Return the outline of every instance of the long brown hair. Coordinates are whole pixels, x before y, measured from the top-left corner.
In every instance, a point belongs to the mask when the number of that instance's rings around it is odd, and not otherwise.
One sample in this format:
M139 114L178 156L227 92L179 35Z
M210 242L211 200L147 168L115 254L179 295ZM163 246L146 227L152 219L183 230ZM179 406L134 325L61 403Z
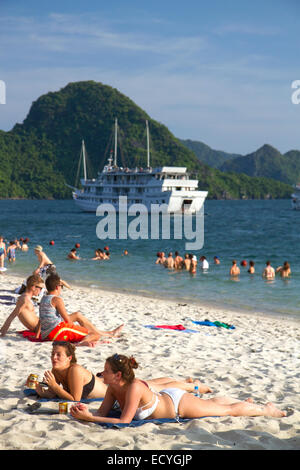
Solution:
M135 378L134 369L138 369L138 364L133 356L129 357L123 355L115 354L106 359L110 366L113 372L116 373L120 371L122 375L122 379L129 384L133 382Z

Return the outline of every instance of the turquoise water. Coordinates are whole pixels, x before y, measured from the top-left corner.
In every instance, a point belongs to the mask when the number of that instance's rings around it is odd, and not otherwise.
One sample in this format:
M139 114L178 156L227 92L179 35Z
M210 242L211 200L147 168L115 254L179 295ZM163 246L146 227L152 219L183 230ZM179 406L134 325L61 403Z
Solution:
M205 255L210 263L210 270L204 274L199 268L196 275L192 276L186 272L171 272L161 266L155 264L157 251L179 251L182 256L185 252L185 240L98 240L96 233L96 226L100 219L96 215L81 212L72 201L50 201L0 200L0 229L3 236L8 240L18 237L28 237L30 250L26 254L18 251L15 265L6 264L9 274L20 274L26 278L37 265L37 259L33 251L35 245L40 244L53 262L62 278L88 286L105 288L186 301L229 306L244 311L258 310L276 314L299 315L300 309L300 265L299 232L300 212L292 211L289 200L266 201L206 201L205 206L204 228L205 234L203 248L195 252L199 258L200 253ZM268 258L275 268L287 260L291 263L292 275L288 281L277 278L272 282L267 282L260 276ZM247 268L241 268L241 274L238 282L231 280L228 273L234 257L239 262L243 259L255 261L256 273L251 277L247 272ZM96 248L103 248L106 244L110 247L111 257L109 261L96 262L91 260ZM73 262L66 259L66 255L76 243L80 243L80 261ZM221 265L216 266L212 263L214 254L221 258ZM121 256L126 247L130 256ZM49 246L49 240L54 240L55 244Z

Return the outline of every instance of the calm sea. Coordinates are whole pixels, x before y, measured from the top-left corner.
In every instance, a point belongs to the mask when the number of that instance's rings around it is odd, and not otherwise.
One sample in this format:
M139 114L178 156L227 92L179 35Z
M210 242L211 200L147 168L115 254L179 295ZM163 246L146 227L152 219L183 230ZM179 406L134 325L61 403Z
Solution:
M300 212L291 210L290 200L262 201L206 201L204 221L204 247L193 254L204 254L210 263L209 272L203 273L199 268L196 275L192 276L186 272L173 272L155 264L157 251L185 253L185 240L98 240L96 233L96 226L100 219L96 215L81 212L71 200L58 201L0 200L0 231L6 240L28 236L30 249L27 253L17 252L16 262L12 265L6 264L9 274L20 274L26 278L37 265L37 259L33 251L35 245L40 244L56 266L61 277L68 281L96 288L105 288L145 295L176 299L180 302L190 301L223 306L249 312L256 309L274 314L289 315L300 315L300 261L299 238ZM260 276L268 258L275 268L287 260L291 263L292 275L287 281L279 278L272 282L267 282ZM229 273L231 263L234 258L239 262L243 259L254 260L256 271L255 275L249 275L246 268L242 268L239 281L230 280ZM109 246L111 257L109 261L91 261L95 248L104 248L105 244ZM81 260L73 262L66 259L66 254L79 242ZM215 255L219 256L221 264L217 266L212 263ZM125 247L129 252L128 256L122 256ZM48 243L54 239L54 246ZM3 287L4 276L1 281Z

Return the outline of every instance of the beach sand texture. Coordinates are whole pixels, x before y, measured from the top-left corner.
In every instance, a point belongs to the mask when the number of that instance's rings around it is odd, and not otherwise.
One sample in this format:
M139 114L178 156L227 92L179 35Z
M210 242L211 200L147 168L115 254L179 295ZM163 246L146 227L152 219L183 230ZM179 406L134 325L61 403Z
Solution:
M124 322L125 326L121 338L112 340L109 344L98 344L95 348L79 347L76 352L78 363L95 373L102 371L105 358L116 352L134 356L140 365L136 372L137 377L145 379L166 376L183 379L189 376L198 378L212 388L213 393L202 397L227 395L240 400L252 397L255 402L264 403L271 401L289 414L281 419L260 417L252 418L217 417L192 420L184 423L146 424L136 428L110 429L91 423L76 421L69 415L29 415L25 410L28 403L34 403L35 398L23 396L23 384L30 373L37 373L42 380L44 371L51 368L50 356L52 347L51 342L33 343L19 335L17 331L25 329L18 320L14 321L7 335L0 339L0 366L1 374L0 397L0 450L113 450L211 450L231 449L242 450L250 449L287 450L300 449L300 396L299 391L300 365L300 322L296 319L265 316L259 313L242 313L189 304L73 286L73 290L63 290L63 297L69 313L79 310L91 320L99 329L109 330ZM14 307L9 298L17 297L13 292L23 279L12 276L2 275L0 280L1 286L0 307L1 326ZM202 321L206 319L233 324L236 329L229 329L195 325L191 320ZM148 328L144 325L181 325L198 333ZM90 405L91 410L98 409L99 403L95 402ZM56 409L58 404L50 401L48 407Z

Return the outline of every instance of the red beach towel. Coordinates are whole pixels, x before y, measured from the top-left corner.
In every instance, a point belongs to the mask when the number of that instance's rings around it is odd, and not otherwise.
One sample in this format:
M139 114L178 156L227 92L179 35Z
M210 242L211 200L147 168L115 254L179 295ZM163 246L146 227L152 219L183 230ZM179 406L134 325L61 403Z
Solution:
M31 330L26 330L22 331L18 331L17 333L21 335L25 338L32 342L39 342L50 341L47 339L43 340L40 335L37 339L35 336L35 333L30 331Z
M183 330L187 329L182 325L181 324L177 325L154 325L158 328L162 328L176 330Z

